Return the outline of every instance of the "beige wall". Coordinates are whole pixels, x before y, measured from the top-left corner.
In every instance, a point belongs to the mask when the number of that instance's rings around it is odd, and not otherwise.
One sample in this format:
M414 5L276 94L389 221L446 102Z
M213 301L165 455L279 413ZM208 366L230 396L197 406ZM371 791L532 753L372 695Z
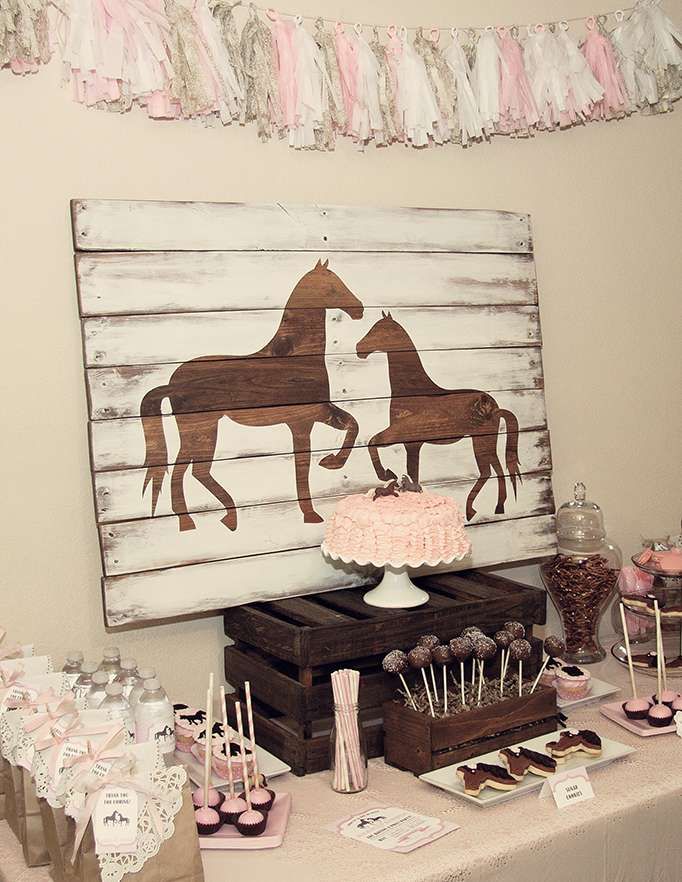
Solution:
M67 647L81 647L93 657L109 639L103 629L99 587L100 565L90 489L80 337L75 296L68 208L70 197L309 202L509 209L532 213L544 335L547 396L554 454L556 500L563 501L580 478L606 511L608 529L628 554L636 549L640 535L673 530L680 518L682 411L680 407L680 145L682 102L671 116L584 127L527 141L500 140L465 151L449 148L419 152L398 147L359 155L345 143L332 155L292 152L282 143L259 144L252 129L203 129L200 125L148 122L140 112L121 117L76 107L59 87L57 65L36 77L21 79L4 72L0 75L2 207L0 259L2 291L1 453L2 479L0 621L11 633L59 656ZM221 620L214 618L123 633L114 639L127 652L158 667L176 698L198 699L209 668L221 672ZM305 0L299 11L414 24L420 10L438 24L446 24L453 4L435 0L420 3ZM513 0L519 19L593 11L587 0ZM465 0L456 6L458 22L484 24L494 19L497 2Z

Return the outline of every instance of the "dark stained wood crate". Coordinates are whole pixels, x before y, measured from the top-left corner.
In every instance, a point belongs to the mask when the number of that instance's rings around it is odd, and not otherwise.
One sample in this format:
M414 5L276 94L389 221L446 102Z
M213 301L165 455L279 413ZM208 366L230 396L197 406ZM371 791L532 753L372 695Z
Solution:
M428 603L414 610L385 610L367 606L361 598L366 589L346 589L298 598L235 607L224 611L225 632L236 644L225 647L225 671L227 681L243 694L243 684L248 679L258 707L256 721L261 745L291 764L296 775L328 768L328 738L334 709L330 681L331 672L340 667L353 667L361 672L360 703L370 757L383 754L382 705L393 697L398 683L381 670L381 657L392 648L409 649L423 633L435 633L446 640L473 623L491 634L510 618L521 621L530 633L533 624L544 624L546 617L546 596L543 590L477 571L426 576L416 581L431 595ZM541 647L535 640L533 658L526 669L530 672L536 669Z

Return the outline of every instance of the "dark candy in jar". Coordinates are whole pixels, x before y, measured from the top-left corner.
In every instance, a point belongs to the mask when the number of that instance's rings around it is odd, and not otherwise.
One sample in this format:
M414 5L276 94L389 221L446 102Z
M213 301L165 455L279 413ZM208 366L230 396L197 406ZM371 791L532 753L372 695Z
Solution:
M388 673L397 674L405 673L409 668L408 658L405 652L396 649L389 652L384 658L382 662L383 670Z

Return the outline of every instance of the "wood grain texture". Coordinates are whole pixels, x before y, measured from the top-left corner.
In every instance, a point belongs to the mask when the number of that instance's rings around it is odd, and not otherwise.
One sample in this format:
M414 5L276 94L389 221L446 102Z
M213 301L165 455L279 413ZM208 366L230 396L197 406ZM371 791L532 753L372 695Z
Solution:
M309 251L390 251L499 252L526 253L532 251L529 215L497 211L402 208L370 208L347 206L178 202L145 202L106 200L73 200L72 205L74 248L81 251L163 251L214 250L257 251L282 250Z
M140 418L121 418L96 421L89 424L91 451L94 470L98 472L116 469L141 468L145 462L145 444ZM292 435L285 425L275 425L267 430L236 424L233 420L224 419L220 422L214 461L244 457L290 453L292 449ZM522 431L544 429L547 423L543 390L497 391L495 396L500 406L515 412ZM381 399L351 400L343 401L343 408L355 418L360 428L356 444L365 447L370 438L389 424L390 397ZM179 443L176 420L172 414L161 416L160 427L151 432L162 432L167 444L168 456L150 460L155 464L164 464L177 458L179 454ZM328 451L339 446L342 432L318 423L313 429L311 437L312 452ZM437 410L431 402L432 417L425 407L426 416L420 426L418 434L420 439L427 441L447 437L447 433L443 433ZM215 418L210 412L194 414L188 418L193 430L200 435L208 431ZM419 397L404 399L405 406L417 409L421 403ZM405 441L418 440L407 432L402 436ZM304 417L305 407L292 408Z
M293 453L214 461L210 472L220 484L228 489L238 506L291 501L296 499ZM96 473L94 480L98 522L104 523L149 517L150 503L144 492L145 469L127 469ZM321 451L313 453L309 487L314 499L363 492L377 480L366 447L356 445L343 469L337 473L318 466L327 452ZM423 451L420 481L427 489L456 475L462 480L475 479L478 473L468 440L449 445L430 445ZM551 466L549 435L545 430L519 433L519 458L525 474L549 470ZM190 512L217 510L220 503L199 482L187 480L185 484L186 510ZM400 476L407 470L405 449L401 444L382 449L382 460L386 466ZM170 479L165 479L155 510L156 516L171 515L173 511L170 493ZM498 451L503 463L506 434L498 436Z
M202 362L195 366L172 364L88 369L87 376L91 419L96 420L139 416L141 399L152 390L167 385L178 368L185 367L182 383L178 384L178 404L174 412L186 413L222 409L227 398L232 409L252 407L253 398L259 398L261 408L282 405L283 399L290 405L322 402L318 389L318 358L314 356L296 357L295 372L291 370L290 358L240 359L240 375L252 381L225 388L223 361ZM542 384L542 365L539 347L445 351L441 350L421 353L421 360L430 377L442 386L452 388L472 388L490 392L501 390L540 388ZM364 362L353 356L327 357L331 400L336 401L390 397L386 357L377 353ZM404 365L406 379L412 376L411 353L396 352L395 359ZM431 394L431 385L421 388L416 377L412 390L413 395Z
M170 363L214 355L218 360L223 352L238 356L249 356L276 333L281 316L279 310L232 310L234 311L137 316L100 317L83 320L83 332L87 367L94 367ZM540 342L538 307L523 305L474 307L406 307L392 310L392 316L408 329L419 351L510 347L536 345ZM308 323L312 324L310 311L300 310L300 331L304 344L298 347L296 355L314 355L318 354L354 356L357 342L382 315L379 308L366 308L361 321L353 321L341 311L332 312L328 318L326 342L307 335Z
M103 578L107 625L112 627L195 614L255 601L305 595L340 587L355 586L372 583L371 569L353 568L325 561L318 547L294 551L274 553L265 558L261 555ZM556 549L555 520L551 514L512 521L513 529L509 529L510 522L502 521L473 525L467 529L473 544L473 554L458 565L448 565L447 570L477 568L494 565L511 560L528 560L554 553ZM263 574L277 572L277 578L273 580Z
M80 309L82 317L136 314L141 315L231 310L276 310L281 308L288 293L311 266L311 255L306 252L269 252L265 262L262 254L250 252L171 252L78 253L76 263ZM394 252L333 252L325 250L321 255L359 296L366 308L397 307L537 304L537 284L532 254ZM371 278L390 279L390 286L370 283Z

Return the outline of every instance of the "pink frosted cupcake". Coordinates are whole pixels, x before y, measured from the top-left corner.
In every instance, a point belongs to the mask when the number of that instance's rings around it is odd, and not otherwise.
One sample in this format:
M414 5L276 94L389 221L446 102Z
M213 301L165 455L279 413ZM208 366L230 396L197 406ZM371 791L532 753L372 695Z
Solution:
M228 763L225 752L224 742L218 743L214 742L212 754L212 768L216 775L224 780L228 780ZM236 745L231 744L231 762L233 779L240 782L242 778L242 769L239 751ZM253 770L253 763L251 753L247 750L247 769L250 776Z
M576 700L584 698L588 695L591 688L591 676L589 672L584 669L574 665L567 665L557 669L555 674L554 685L560 699L567 700Z

